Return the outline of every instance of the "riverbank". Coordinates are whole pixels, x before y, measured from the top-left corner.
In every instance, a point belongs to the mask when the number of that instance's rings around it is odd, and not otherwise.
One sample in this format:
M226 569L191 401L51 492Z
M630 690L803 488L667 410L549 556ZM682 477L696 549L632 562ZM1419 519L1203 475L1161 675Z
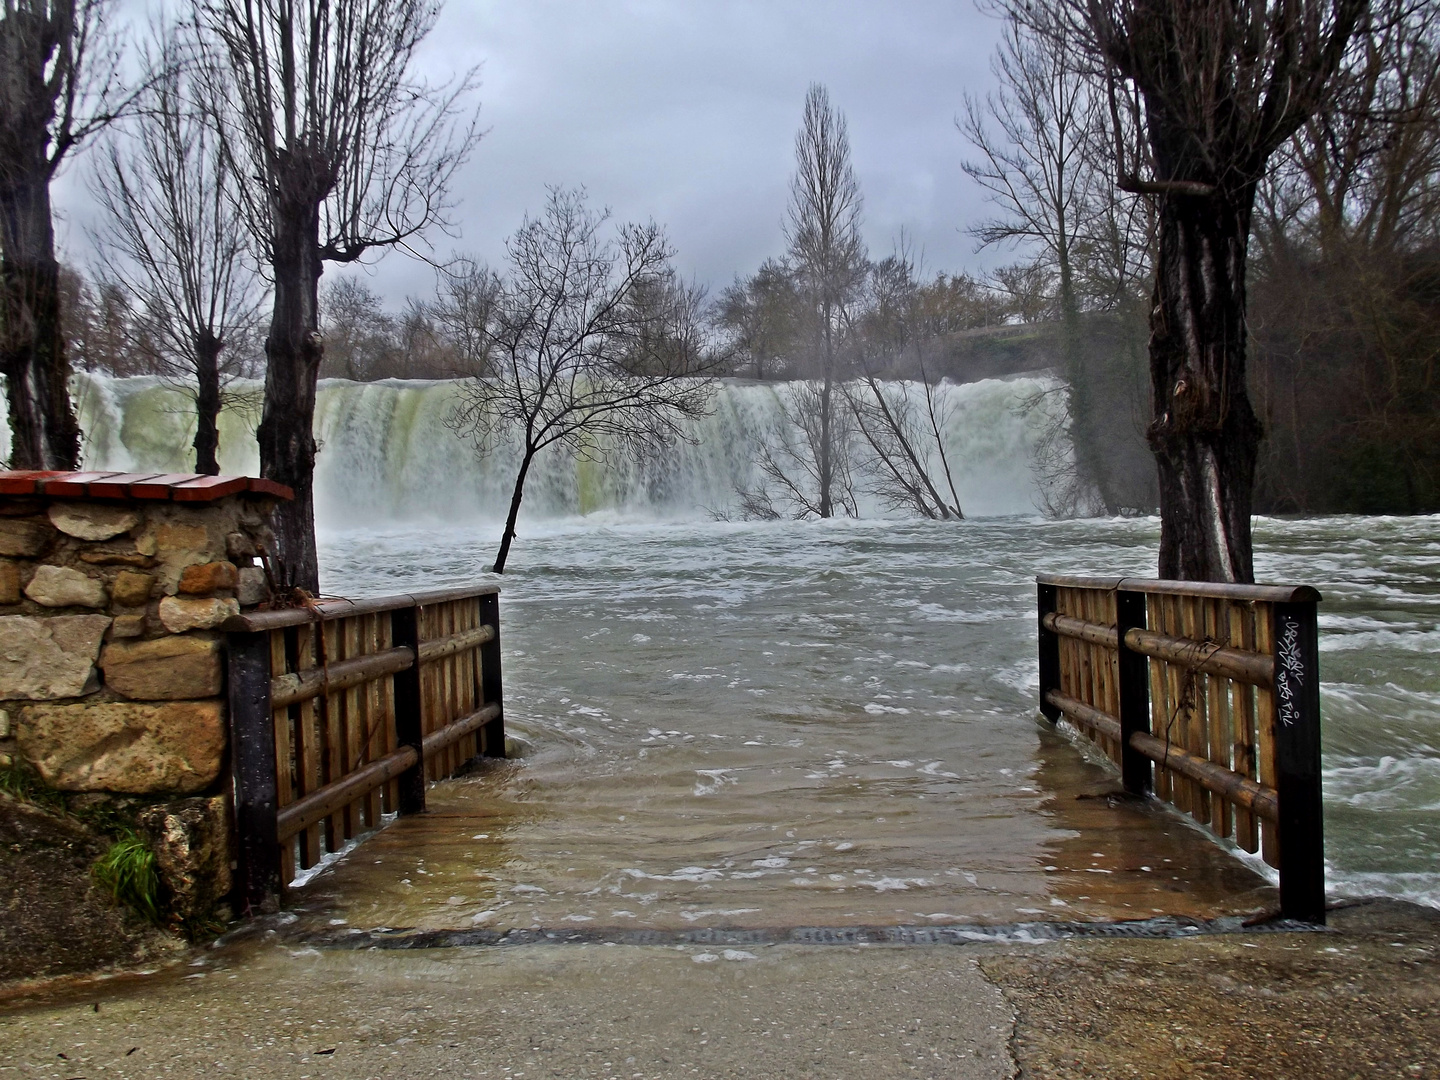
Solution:
M286 937L283 927L243 942L201 950L155 974L50 986L0 997L0 1076L149 1076L395 1077L803 1077L1088 1078L1265 1075L1280 1077L1434 1076L1440 1069L1440 912L1382 900L1337 910L1326 933L1245 933L1164 940L1078 940L1040 944L947 946L635 946L598 943L400 950L319 949Z

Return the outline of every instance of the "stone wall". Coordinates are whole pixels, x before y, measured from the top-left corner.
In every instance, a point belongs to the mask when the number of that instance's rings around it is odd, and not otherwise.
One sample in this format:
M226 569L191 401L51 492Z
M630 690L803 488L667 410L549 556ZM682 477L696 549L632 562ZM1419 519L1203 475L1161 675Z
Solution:
M0 766L26 765L48 786L74 796L117 802L149 836L178 914L189 918L211 909L230 889L230 853L223 641L217 628L228 618L267 599L266 577L256 555L270 546L269 512L285 488L256 479L145 475L0 473Z

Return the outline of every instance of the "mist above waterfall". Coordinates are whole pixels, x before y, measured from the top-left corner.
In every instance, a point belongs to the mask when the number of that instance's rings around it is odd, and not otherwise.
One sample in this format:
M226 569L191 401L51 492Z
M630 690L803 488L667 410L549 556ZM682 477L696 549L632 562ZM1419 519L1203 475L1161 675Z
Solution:
M456 401L456 382L387 380L368 384L329 379L321 383L314 429L320 445L315 482L317 519L322 527L339 528L431 520L446 523L479 522L504 517L517 461L507 445L482 460L443 423ZM754 447L785 422L781 402L789 383L720 380L710 414L692 427L691 439L643 460L578 459L559 448L541 452L528 485L523 517L533 520L606 513L629 517L682 520L734 513L737 489L755 485ZM941 386L946 423L942 432L966 515L1034 513L1037 499L1034 450L1063 395L1036 396L1058 384L1043 376ZM117 378L85 373L75 378L74 391L84 433L84 467L132 471L191 471L194 405L181 390L154 377ZM261 385L241 383L231 387L232 404L222 413L219 461L223 473L257 475L260 462L253 432ZM863 516L884 516L881 504L862 495L860 509Z

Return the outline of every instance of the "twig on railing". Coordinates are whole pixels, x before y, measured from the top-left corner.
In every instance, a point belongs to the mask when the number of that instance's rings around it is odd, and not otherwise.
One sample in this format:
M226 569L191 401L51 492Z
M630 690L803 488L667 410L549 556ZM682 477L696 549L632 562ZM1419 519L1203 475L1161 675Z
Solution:
M1171 730L1181 711L1189 713L1193 710L1195 702L1196 682L1200 667L1218 652L1223 646L1207 636L1204 640L1187 642L1187 649L1191 654L1182 662L1185 669L1185 680L1181 695L1167 722L1165 729L1163 767L1169 769L1168 760L1171 741Z

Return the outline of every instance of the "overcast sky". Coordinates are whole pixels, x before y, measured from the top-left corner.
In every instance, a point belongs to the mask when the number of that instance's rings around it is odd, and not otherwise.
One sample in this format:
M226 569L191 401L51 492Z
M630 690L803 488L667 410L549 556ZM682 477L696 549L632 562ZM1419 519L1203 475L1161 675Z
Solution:
M993 84L989 61L998 26L965 0L911 0L896 4L842 0L449 0L419 60L434 81L479 63L482 137L455 186L457 238L433 237L439 255L459 250L498 264L505 236L544 201L546 185L582 186L621 220L653 219L668 227L682 271L717 290L780 251L795 137L808 84L821 81L848 120L853 159L865 200L865 235L873 254L887 254L902 228L915 241L930 271L972 269L1008 260L1009 252L978 254L965 226L987 211L976 188L959 169L969 150L953 124L966 92L984 94ZM390 303L433 289L433 271L395 251L362 270ZM55 194L67 257L84 262L82 164L63 175Z

